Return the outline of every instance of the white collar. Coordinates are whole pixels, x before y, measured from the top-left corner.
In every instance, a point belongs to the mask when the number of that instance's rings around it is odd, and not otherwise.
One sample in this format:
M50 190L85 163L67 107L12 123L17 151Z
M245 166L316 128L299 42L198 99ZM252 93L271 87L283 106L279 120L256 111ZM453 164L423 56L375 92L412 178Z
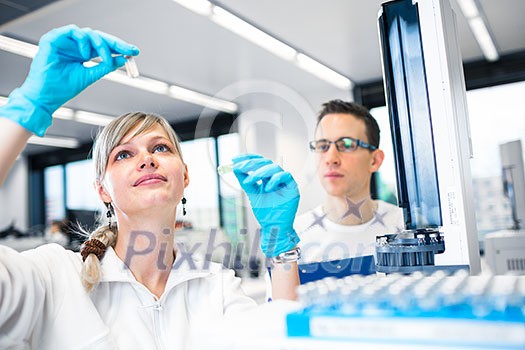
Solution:
M212 274L211 264L209 269L202 269L206 266L203 261L197 257L189 257L183 246L176 246L175 248L176 258L171 270L166 287L166 291L181 283L192 279L205 277ZM102 273L101 282L121 282L138 283L131 271L121 259L117 255L112 246L108 247L101 262L101 267Z

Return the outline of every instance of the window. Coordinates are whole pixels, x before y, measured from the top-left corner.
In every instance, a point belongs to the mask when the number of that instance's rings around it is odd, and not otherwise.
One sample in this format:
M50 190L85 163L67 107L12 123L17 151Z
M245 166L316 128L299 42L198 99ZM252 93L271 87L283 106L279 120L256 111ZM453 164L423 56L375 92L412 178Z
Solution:
M204 138L180 143L184 161L188 167L190 183L185 191L187 214L183 220L190 222L193 228L201 231L205 231L209 232L210 229L219 227L218 192L216 164L215 140L212 138ZM182 219L182 212L177 216Z
M397 185L394 154L388 110L386 106L370 109L370 112L377 122L380 129L380 148L384 151L385 157L383 163L376 175L377 198L397 205Z
M104 208L102 203L94 187L94 171L92 159L87 159L66 164L66 208L76 210L89 210L98 211Z
M54 220L62 220L66 217L64 201L64 167L61 165L47 167L44 171L44 190L46 214L45 219L47 224Z
M473 188L479 199L476 204L476 214L478 226L478 234L481 240L486 233L509 228L513 225L509 200L504 194L503 189L502 170L499 151L499 145L510 141L521 140L522 145L525 146L525 112L522 106L522 100L525 89L525 82L515 83L468 91L467 98L474 157L471 161Z
M237 240L240 228L244 227L243 204L243 196L239 185L234 175L231 173L220 176L220 193L222 225L225 233L234 243ZM239 133L233 133L221 136L217 139L219 152L218 157L220 165L231 163L233 157L240 153L239 140Z

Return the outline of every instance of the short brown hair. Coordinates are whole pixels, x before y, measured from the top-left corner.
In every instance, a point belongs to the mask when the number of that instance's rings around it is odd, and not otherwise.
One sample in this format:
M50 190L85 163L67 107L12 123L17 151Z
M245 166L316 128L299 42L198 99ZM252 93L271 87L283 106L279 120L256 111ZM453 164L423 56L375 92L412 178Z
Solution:
M318 115L317 127L325 115L330 114L349 114L358 119L363 121L365 125L366 133L368 139L367 143L379 148L380 136L380 130L376 120L369 112L367 108L359 104L352 102L348 102L337 99L326 102L322 105L323 107Z

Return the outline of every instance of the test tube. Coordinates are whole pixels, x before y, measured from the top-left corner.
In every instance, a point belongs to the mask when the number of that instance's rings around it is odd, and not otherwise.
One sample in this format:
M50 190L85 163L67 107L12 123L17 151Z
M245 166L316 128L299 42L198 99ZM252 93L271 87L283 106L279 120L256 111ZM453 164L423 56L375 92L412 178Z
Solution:
M139 73L138 68L133 56L124 56L125 59L126 57L125 67L127 74L130 78L135 78L139 77Z
M228 164L225 164L218 166L217 171L221 176L229 173L233 171L233 168L234 164L232 163Z

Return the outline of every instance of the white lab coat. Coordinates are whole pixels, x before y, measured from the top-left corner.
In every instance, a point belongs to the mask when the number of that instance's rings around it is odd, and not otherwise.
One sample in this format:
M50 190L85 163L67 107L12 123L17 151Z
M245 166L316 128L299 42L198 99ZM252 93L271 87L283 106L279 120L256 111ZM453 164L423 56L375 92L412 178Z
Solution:
M111 248L107 250L102 262L103 277L99 285L90 293L86 293L81 283L80 274L82 263L80 255L67 250L56 244L49 244L20 254L8 247L0 247L0 349L156 349L188 349L191 343L190 334L198 333L199 325L212 323L227 314L248 309L255 306L255 302L244 295L240 287L240 279L236 278L231 270L224 270L220 265L195 259L190 263L184 254L178 254L163 294L158 300L151 292L137 281Z

